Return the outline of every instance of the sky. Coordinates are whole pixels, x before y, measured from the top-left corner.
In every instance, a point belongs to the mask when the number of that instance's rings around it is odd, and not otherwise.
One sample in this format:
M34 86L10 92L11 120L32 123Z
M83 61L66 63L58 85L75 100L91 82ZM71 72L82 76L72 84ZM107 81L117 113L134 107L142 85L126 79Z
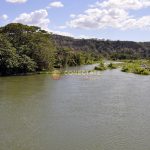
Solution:
M67 36L71 36L77 38L92 38L105 39L116 40L139 41L150 41L150 0L0 0L0 26L3 26L9 23L19 23L38 26L50 32Z

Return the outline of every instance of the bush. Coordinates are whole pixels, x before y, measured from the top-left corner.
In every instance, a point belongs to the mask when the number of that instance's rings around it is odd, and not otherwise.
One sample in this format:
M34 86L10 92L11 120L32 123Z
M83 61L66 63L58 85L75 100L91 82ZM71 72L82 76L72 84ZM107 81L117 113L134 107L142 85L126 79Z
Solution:
M111 63L107 66L109 69L117 69L117 66L115 64Z
M23 55L19 57L18 60L19 64L18 68L18 72L20 73L35 72L35 71L37 67L35 62L29 57L25 55Z
M122 67L122 71L125 72L131 72L136 74L145 75L150 75L150 70L147 68L142 66L149 66L147 61L141 61L143 60L139 61L134 61L123 64L125 65Z
M99 65L100 66L96 66L95 69L96 70L103 71L107 69L107 68L102 60Z
M135 74L146 75L150 75L150 71L146 70L148 69L140 68L135 68L134 72Z

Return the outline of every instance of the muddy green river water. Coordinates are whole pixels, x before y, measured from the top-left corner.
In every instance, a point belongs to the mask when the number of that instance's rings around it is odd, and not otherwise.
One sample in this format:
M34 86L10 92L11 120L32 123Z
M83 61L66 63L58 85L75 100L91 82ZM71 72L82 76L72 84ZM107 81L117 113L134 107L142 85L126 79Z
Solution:
M118 70L107 70L98 75L66 75L61 77L60 80L53 80L50 75L40 75L13 77L0 77L0 150L150 150L150 76L142 76L124 73ZM93 64L89 66L83 66L70 69L85 70L93 68Z

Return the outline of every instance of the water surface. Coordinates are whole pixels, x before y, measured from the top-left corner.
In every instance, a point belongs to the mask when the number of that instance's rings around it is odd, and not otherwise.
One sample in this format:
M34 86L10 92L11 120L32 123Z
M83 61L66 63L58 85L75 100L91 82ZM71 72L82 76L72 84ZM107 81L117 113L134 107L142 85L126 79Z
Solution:
M0 150L149 150L150 148L150 76L140 76L132 74L123 73L118 70L113 70L111 71L105 71L98 75L81 76L73 75L64 76L59 80L54 80L48 75L41 75L18 77L1 77L0 80ZM90 69L94 66L83 66L78 68L72 68L75 69Z

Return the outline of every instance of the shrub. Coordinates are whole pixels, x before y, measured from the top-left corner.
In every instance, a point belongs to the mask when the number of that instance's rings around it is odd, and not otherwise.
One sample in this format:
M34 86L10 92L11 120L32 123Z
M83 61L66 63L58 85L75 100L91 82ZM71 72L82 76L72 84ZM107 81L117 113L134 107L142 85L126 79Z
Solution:
M109 69L117 69L117 66L115 64L111 63L107 66Z
M100 66L96 66L95 69L96 70L103 71L107 69L107 68L102 60L99 65Z

